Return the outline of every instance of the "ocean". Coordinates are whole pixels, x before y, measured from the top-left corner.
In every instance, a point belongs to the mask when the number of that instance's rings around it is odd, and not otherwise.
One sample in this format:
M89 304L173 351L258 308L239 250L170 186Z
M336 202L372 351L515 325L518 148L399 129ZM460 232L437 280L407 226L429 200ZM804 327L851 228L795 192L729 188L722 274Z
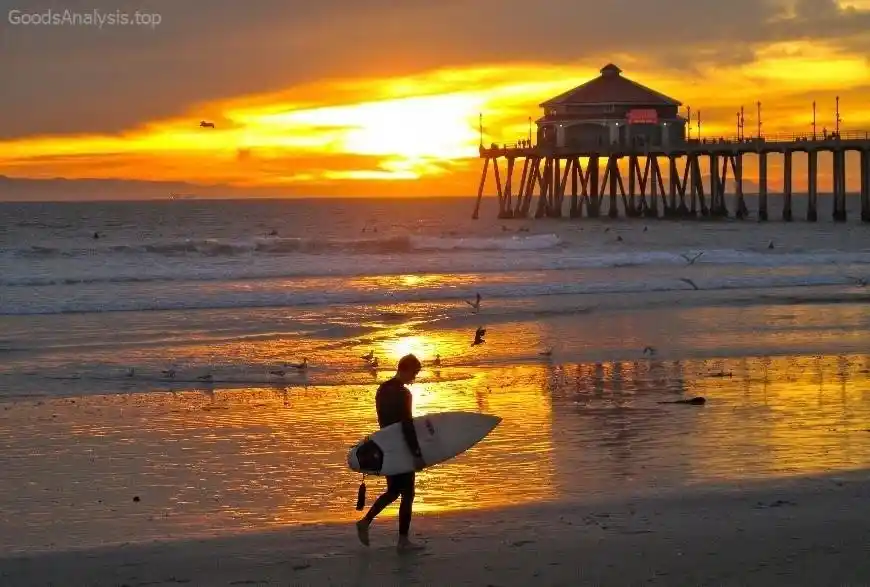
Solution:
M446 409L480 410L504 416L504 423L486 440L453 463L421 472L417 509L425 512L502 507L546 500L582 500L618 492L668 491L691 485L857 469L870 466L870 294L870 226L859 223L857 198L849 199L849 223L833 224L828 199L820 197L820 221L526 220L496 221L494 202L486 202L480 221L471 221L472 199L195 200L64 203L0 203L0 465L0 548L22 551L237 532L312 522L352 520L357 478L345 468L346 449L375 426L373 394L403 353L416 352L426 365L414 389L416 413ZM704 407L660 403L701 395L709 399ZM307 372L270 373L305 359ZM486 327L486 344L472 348L474 330ZM379 368L370 369L360 357L371 350L379 359ZM465 303L479 293L483 300L479 313ZM796 217L806 208L796 197Z

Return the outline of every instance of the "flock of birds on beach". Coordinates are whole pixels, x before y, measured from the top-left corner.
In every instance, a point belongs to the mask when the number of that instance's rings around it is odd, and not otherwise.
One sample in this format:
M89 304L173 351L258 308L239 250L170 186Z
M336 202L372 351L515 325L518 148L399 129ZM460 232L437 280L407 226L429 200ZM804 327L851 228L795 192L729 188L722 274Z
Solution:
M286 363L279 368L268 370L269 374L276 377L283 378L291 373L306 373L309 365L307 356L299 363ZM376 376L379 366L379 360L373 349L360 357L365 362L367 369ZM485 343L486 328L479 326L475 331L471 347L478 346ZM474 300L464 300L472 309L474 314L479 314L483 297L478 292ZM179 371L174 366L161 371L161 375L167 379L175 379ZM196 376L196 380L206 383L214 383L214 375L210 372ZM438 368L442 367L441 354L437 354L431 362L432 367ZM548 358L552 356L554 349L551 347L539 353L539 356ZM126 373L126 378L133 378L137 375L134 367L129 367Z
M268 374L282 379L291 373L303 374L307 372L309 365L307 356L300 363L285 363L281 367L269 370ZM375 356L374 351L370 351L360 357L365 363L368 370L376 376L379 368L379 359ZM479 326L475 331L471 346L475 347L485 343L486 328ZM683 253L679 254L686 262L687 266L694 265L706 252L701 251L694 254ZM466 304L471 307L473 314L479 314L482 302L481 294L477 293L474 300L465 300ZM164 378L175 379L178 372L174 366L160 372ZM211 372L196 376L196 379L205 383L210 383L215 380ZM648 344L642 351L643 355L651 358L656 355L656 349ZM690 278L678 278L696 291L700 290L699 286ZM537 354L550 360L555 349L551 347ZM442 366L441 354L437 354L431 362L432 366L438 368ZM865 279L848 276L859 286L864 287L868 284ZM136 374L135 368L131 367L126 372L127 378L133 378ZM201 121L200 126L204 128L214 128L214 123ZM768 242L767 249L771 250L775 248L773 240ZM528 227L521 227L517 232L529 232ZM617 236L617 241L623 242L622 236ZM605 228L604 233L609 232L611 228ZM644 226L643 232L647 232L648 227ZM502 226L503 231L508 230L506 226ZM95 233L94 238L99 238L99 234Z

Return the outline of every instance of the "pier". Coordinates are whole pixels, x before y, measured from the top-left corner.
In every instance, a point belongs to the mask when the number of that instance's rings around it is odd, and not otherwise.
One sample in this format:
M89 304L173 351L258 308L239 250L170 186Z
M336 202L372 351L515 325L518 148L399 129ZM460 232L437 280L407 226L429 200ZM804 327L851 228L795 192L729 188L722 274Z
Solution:
M701 138L700 112L697 121L697 139L686 135L686 125L692 121L677 114L681 103L621 76L621 70L611 64L601 70L602 76L541 104L546 114L537 121L537 143L527 139L515 144L479 148L483 166L473 216L477 220L488 179L491 172L498 200L498 218L561 218L566 214L571 218L625 217L662 218L748 218L751 214L744 197L744 157L758 157L758 192L756 218L760 221L769 221L768 165L771 154L783 156L782 220L791 221L797 216L792 203L794 154L807 156L807 205L803 216L810 222L818 221L819 154L830 153L833 167L832 219L838 222L846 222L846 155L850 150L859 153L861 220L870 223L870 130L839 130L839 109L835 129L791 134L761 134L760 109L757 135L749 138L742 133L743 113L738 111L737 136ZM735 186L729 206L725 183L730 178ZM709 174L702 174L702 162L708 163Z

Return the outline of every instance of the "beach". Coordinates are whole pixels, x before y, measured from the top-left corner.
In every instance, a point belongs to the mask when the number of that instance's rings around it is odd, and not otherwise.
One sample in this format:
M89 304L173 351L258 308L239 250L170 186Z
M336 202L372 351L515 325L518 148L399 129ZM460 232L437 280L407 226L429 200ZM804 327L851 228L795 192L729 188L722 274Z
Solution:
M857 585L870 583L866 552L870 487L870 295L870 250L862 224L653 221L469 221L469 202L445 200L417 203L383 201L165 202L0 205L9 219L0 234L0 537L0 585L405 585L574 585ZM372 549L359 546L352 525L359 476L346 468L346 450L375 427L374 392L408 351L417 354L425 365L412 389L415 414L458 409L496 414L504 420L488 438L453 461L419 472L412 533L429 548L411 559L394 553L395 507L375 522ZM382 479L367 478L369 505L383 488ZM488 329L484 346L470 346L477 326ZM370 370L360 357L373 350L380 366ZM464 302L483 295L479 314ZM672 402L704 396L704 406ZM310 366L302 373L291 366L304 358Z
M2 560L0 568L5 585L359 585L708 585L841 586L870 584L870 564L866 556L870 479L866 476L817 477L770 485L721 488L715 491L578 506L528 506L490 512L421 517L415 524L428 549L420 554L397 555L392 545L392 528L378 527L370 549L350 542L347 526L329 525L219 539L124 546L83 552L34 555Z

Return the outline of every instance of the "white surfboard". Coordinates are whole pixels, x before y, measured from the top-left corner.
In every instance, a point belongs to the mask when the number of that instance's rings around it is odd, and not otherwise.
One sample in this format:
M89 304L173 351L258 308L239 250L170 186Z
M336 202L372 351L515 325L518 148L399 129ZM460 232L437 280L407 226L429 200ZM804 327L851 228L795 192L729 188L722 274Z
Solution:
M423 459L427 467L449 460L464 452L482 440L501 422L502 418L496 416L471 412L452 411L423 415L413 419ZM370 435L353 446L347 456L348 465L351 470L371 475L394 475L414 471L413 457L402 433L401 424L397 423L386 427Z

